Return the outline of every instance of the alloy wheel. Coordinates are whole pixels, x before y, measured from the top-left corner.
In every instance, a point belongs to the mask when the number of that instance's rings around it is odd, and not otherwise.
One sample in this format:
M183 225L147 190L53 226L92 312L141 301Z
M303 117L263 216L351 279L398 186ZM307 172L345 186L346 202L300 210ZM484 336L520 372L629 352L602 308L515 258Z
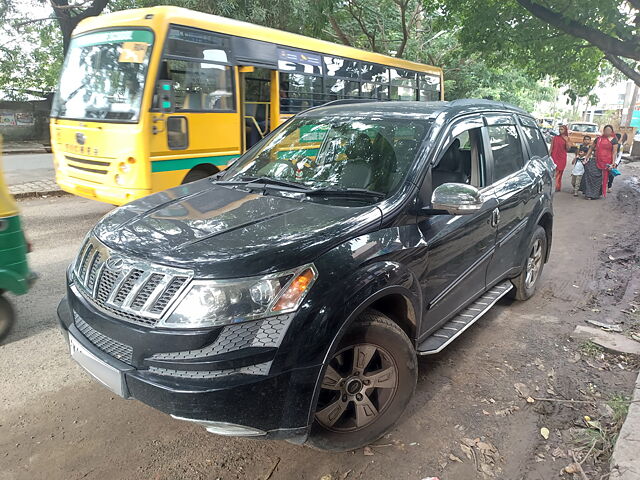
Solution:
M527 260L526 268L525 287L528 289L532 288L537 280L542 264L543 259L542 244L541 239L536 239L532 246L530 254Z
M398 369L394 359L385 349L376 345L364 343L349 346L337 352L328 365L322 382L316 414L317 421L326 429L338 432L351 432L359 430L373 423L392 401L398 389Z

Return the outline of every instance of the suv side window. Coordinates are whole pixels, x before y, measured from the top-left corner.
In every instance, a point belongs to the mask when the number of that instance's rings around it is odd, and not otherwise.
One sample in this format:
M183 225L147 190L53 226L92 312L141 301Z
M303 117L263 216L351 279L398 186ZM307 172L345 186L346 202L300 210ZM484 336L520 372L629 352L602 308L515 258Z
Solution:
M480 122L466 122L455 126L451 133L451 139L431 171L433 189L445 183L466 183L480 188L486 185L485 151L482 139L482 129Z
M523 153L521 140L515 125L496 125L487 127L490 140L490 145L493 155L493 181L496 182L523 168Z
M526 140L529 146L531 157L544 157L548 155L548 151L547 146L543 138L541 133L537 127L524 126L522 129Z

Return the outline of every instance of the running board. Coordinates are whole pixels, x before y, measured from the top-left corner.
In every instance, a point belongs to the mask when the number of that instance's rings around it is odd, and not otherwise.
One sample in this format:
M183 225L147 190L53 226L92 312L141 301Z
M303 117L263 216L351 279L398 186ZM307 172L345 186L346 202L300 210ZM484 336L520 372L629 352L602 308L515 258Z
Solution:
M429 355L436 354L440 352L468 328L486 313L497 301L508 293L514 287L508 279L507 281L493 287L454 317L446 323L439 329L420 344L417 350L417 355Z

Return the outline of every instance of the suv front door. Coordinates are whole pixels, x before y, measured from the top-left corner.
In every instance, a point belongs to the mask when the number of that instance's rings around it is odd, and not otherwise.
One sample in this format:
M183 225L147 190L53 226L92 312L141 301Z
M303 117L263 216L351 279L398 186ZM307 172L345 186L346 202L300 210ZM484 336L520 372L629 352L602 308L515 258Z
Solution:
M439 185L445 183L468 183L482 190L485 201L481 211L467 215L432 214L418 217L418 227L428 246L428 252L421 278L424 303L426 310L419 334L423 337L431 332L484 291L486 273L495 245L496 231L491 221L498 203L490 189L486 189L488 174L486 161L487 155L485 146L487 142L483 128L483 118L478 116L462 120L451 127L438 154L421 190L425 192L423 202L429 204L432 191Z
M515 118L511 115L495 115L486 117L488 126L486 127L490 143L489 155L492 175L492 190L499 203L496 246L494 255L487 272L487 286L490 287L500 280L517 274L525 257L522 246L529 216L535 203L537 186L534 173L530 173L525 166L525 151L520 130L516 124Z

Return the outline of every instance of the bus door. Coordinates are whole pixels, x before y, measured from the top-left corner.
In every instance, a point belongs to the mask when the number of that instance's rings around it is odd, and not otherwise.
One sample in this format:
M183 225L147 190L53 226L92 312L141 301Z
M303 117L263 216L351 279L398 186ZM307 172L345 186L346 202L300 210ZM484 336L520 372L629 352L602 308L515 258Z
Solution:
M277 108L278 84L277 80L278 74L276 70L251 66L242 66L240 72L242 113L244 120L242 125L245 150L251 148L269 132L278 125Z

